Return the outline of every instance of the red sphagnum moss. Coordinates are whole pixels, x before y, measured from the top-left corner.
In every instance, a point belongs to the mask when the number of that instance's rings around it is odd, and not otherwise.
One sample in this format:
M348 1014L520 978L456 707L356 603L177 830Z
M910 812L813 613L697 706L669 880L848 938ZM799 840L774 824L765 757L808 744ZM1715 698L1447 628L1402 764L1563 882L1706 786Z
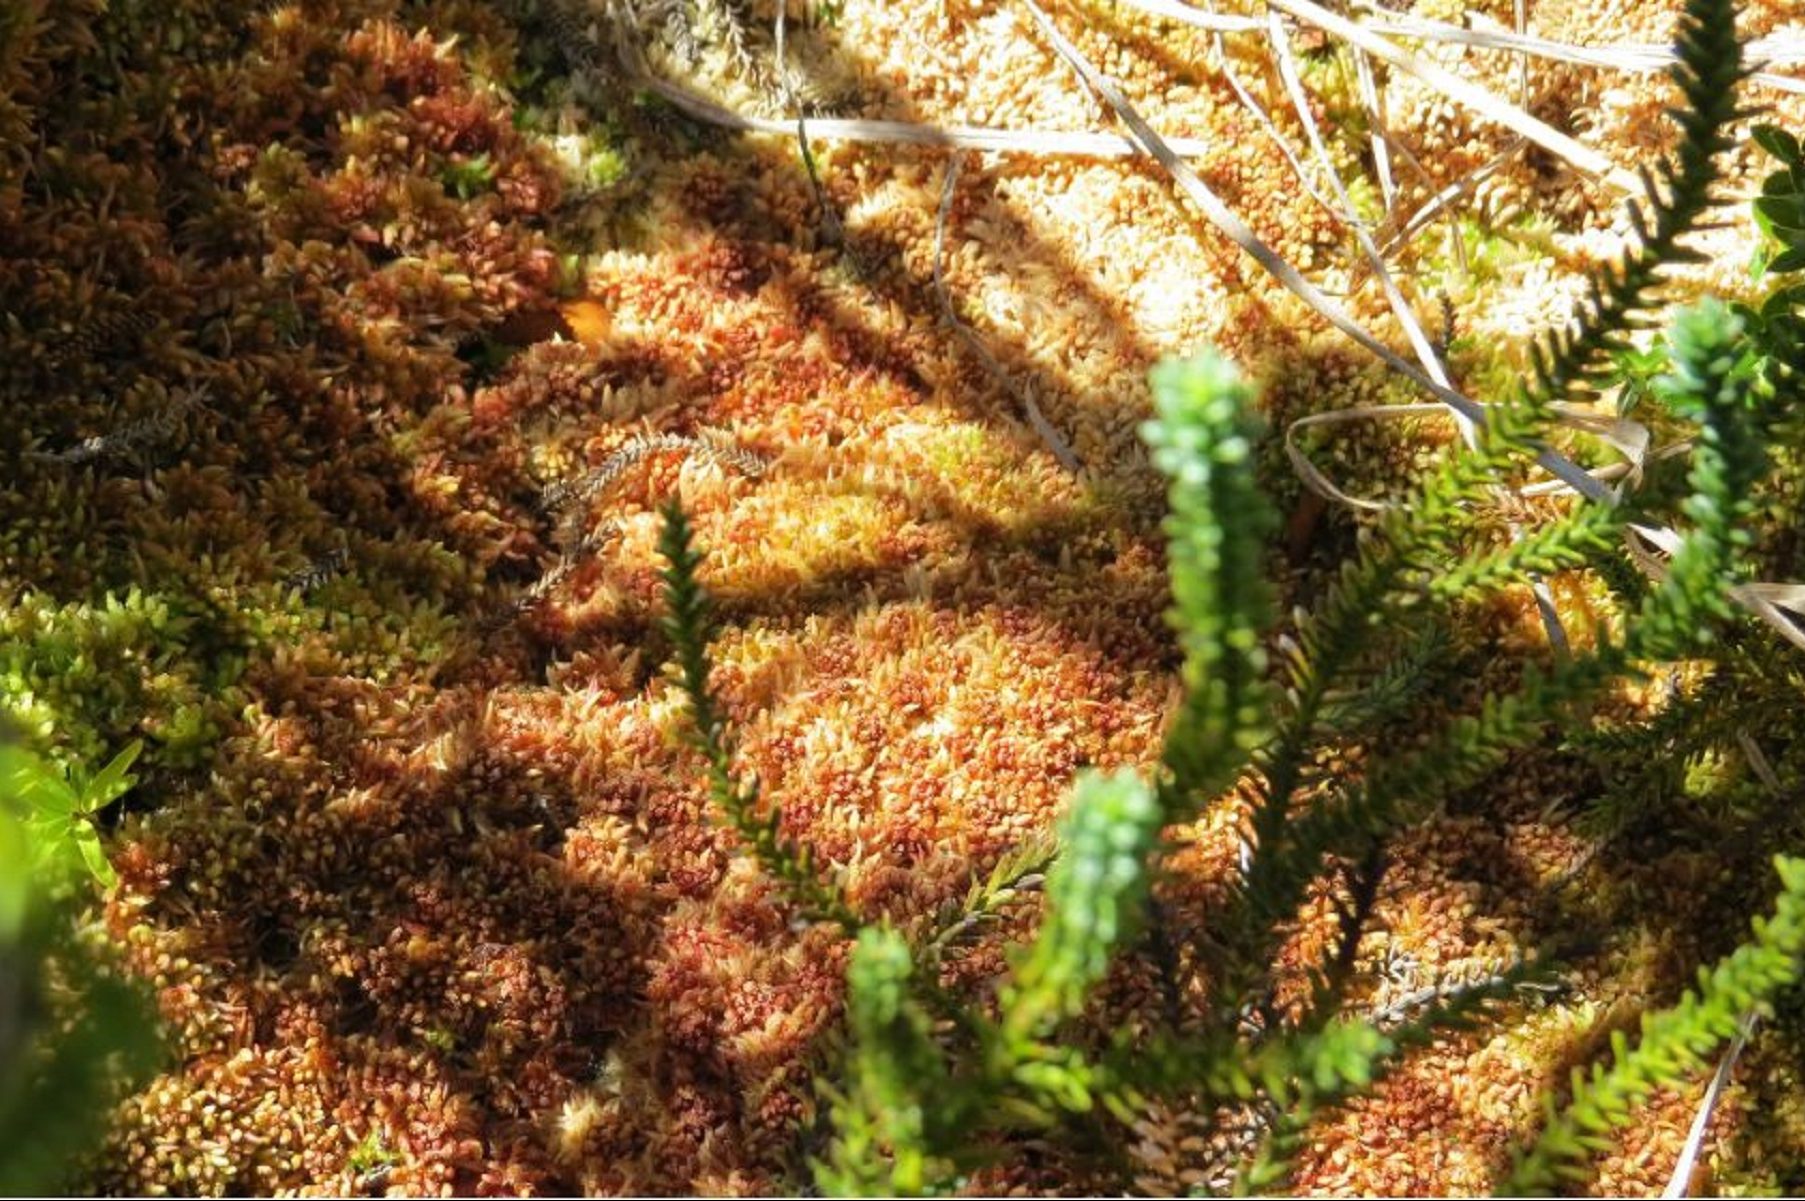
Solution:
M4 485L5 585L72 599L131 584L180 601L223 702L204 764L157 758L158 709L93 714L100 738L150 732L149 805L127 814L110 844L122 882L104 915L176 1036L168 1070L124 1104L92 1184L122 1193L764 1193L788 1188L819 1141L814 1077L840 1017L846 947L831 927L797 929L710 811L672 686L659 679L657 502L682 492L724 620L716 679L767 795L864 914L923 921L1013 847L1046 830L1076 770L1149 764L1173 698L1158 484L1136 439L1151 362L1207 342L1272 374L1273 418L1387 398L1389 385L1195 222L1144 165L1004 156L969 165L953 205L945 266L957 305L1088 468L1069 476L942 321L931 285L939 151L815 146L845 238L825 240L791 140L723 137L648 106L580 96L544 27L470 0L29 2L0 41L0 360L6 363L0 439L41 452ZM1533 758L1396 845L1363 956L1376 1004L1533 950L1551 882L1591 880L1601 929L1701 928L1680 853L1596 860L1549 806L1586 783ZM1634 957L1588 957L1570 992L1506 1026L1446 1037L1315 1131L1297 1186L1320 1193L1469 1192L1495 1180L1595 1017L1626 1000L1671 997L1700 950L1650 933ZM847 3L837 29L809 33L849 115L1091 128L1098 112L1007 4ZM1127 24L1080 38L1166 129L1219 140L1198 168L1293 262L1330 264L1340 236L1220 79L1184 68L1197 38ZM1457 298L1472 336L1520 341L1602 254L1610 197L1521 160L1493 177L1479 203L1552 214L1554 254L1525 254ZM1022 1141L970 1181L973 1191L1180 1190L1210 1179L1223 1154L1185 1111L1156 1107L1123 1142L1115 1176L1071 1148ZM1663 90L1540 65L1529 74L1537 110L1573 106L1607 154L1634 160ZM1440 186L1492 155L1506 137L1399 85L1391 117ZM1175 946L1202 932L1235 850L1227 823L1205 816L1159 889ZM1607 1191L1658 1186L1694 1100L1667 1096L1597 1181ZM1654 38L1675 4L1540 6L1541 33ZM1446 430L1344 445L1336 470L1376 489L1395 482ZM1168 1003L1145 955L1127 960L1104 992L1103 1026ZM673 435L561 515L545 493L647 436ZM1020 923L1004 920L946 965L946 984L980 994ZM1524 594L1470 623L1474 647L1541 637ZM1345 522L1330 517L1284 570L1288 598L1307 599ZM159 414L203 388L161 431L79 465L57 452ZM751 108L754 85L714 51L694 68ZM1328 904L1314 904L1286 963L1334 937ZM755 457L756 475L693 447L704 438ZM1779 22L1785 0L1749 5L1754 33ZM1182 999L1205 988L1181 955L1171 985ZM1734 1092L1718 1118L1721 1139L1754 1102Z

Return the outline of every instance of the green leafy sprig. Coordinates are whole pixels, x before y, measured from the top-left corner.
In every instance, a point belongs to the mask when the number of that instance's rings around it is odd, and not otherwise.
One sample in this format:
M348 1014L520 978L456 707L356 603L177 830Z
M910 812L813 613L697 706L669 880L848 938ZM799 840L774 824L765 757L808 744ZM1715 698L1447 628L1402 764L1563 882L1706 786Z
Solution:
M697 576L703 557L694 547L690 522L679 501L673 498L662 507L664 522L658 546L669 565L663 572L668 610L661 624L673 647L678 682L688 703L690 720L684 736L706 761L709 794L715 807L770 876L781 882L800 909L812 919L835 922L851 933L863 925L839 891L818 870L811 852L781 833L782 812L775 808L761 817L757 782L742 782L734 772L735 747L724 714L710 684L711 667L707 649L714 631L708 600Z

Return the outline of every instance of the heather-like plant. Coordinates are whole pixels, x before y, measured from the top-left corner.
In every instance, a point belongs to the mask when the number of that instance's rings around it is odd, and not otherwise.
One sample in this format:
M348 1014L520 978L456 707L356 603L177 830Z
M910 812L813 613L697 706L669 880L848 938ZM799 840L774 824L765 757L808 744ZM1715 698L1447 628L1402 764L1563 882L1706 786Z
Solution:
M707 689L705 610L697 607L696 557L679 507L667 509L671 634L717 804L767 869L789 887L804 911L831 917L860 932L851 963L849 1079L830 1086L838 1139L816 1171L822 1188L839 1193L931 1192L983 1158L986 1133L1046 1126L1103 1109L1127 1119L1152 1091L1229 1103L1255 1096L1301 1113L1372 1081L1380 1061L1444 1014L1435 1011L1402 1033L1340 1018L1328 989L1309 1021L1248 1036L1234 1012L1202 1037L1166 1030L1151 1047L1120 1039L1101 1054L1086 1051L1070 1032L1113 962L1144 930L1165 825L1192 816L1250 763L1271 709L1259 644L1271 612L1257 572L1264 537L1274 524L1253 480L1255 428L1248 413L1252 392L1222 360L1208 357L1163 366L1154 376L1159 416L1146 430L1157 463L1170 477L1174 623L1184 650L1187 694L1154 777L1125 772L1081 776L1059 830L1060 855L1045 876L1046 912L1035 940L1016 957L992 1017L942 995L903 936L848 912L800 849L777 836L777 813L758 814L755 794L735 781L718 704ZM1250 870L1261 891L1242 907L1283 920L1270 894L1304 887L1321 865L1298 854L1280 829L1253 852L1255 865L1280 855L1280 878ZM1240 947L1224 947L1217 960L1226 972L1272 930ZM1253 1182L1264 1185L1283 1176L1277 1159ZM936 1036L936 1016L950 1019L954 1044Z
M1178 1100L1202 1115L1252 1105L1267 1131L1239 1181L1256 1192L1283 1188L1308 1125L1322 1109L1370 1086L1402 1050L1504 996L1533 969L1519 964L1478 987L1448 991L1404 1023L1344 1012L1348 980L1389 835L1422 819L1557 723L1574 723L1601 690L1658 662L1714 652L1743 637L1726 594L1741 572L1751 498L1768 472L1775 383L1743 316L1709 300L1674 317L1656 396L1694 435L1677 505L1655 492L1620 505L1584 504L1500 549L1473 551L1475 522L1497 486L1540 456L1555 404L1600 385L1628 330L1655 318L1664 269L1691 256L1680 239L1704 218L1743 68L1728 0L1694 0L1678 40L1681 149L1649 182L1650 211L1633 213L1643 245L1599 277L1575 322L1537 348L1531 381L1489 411L1472 450L1453 454L1400 505L1383 515L1313 609L1285 637L1276 673L1263 655L1274 625L1260 568L1274 521L1254 478L1253 391L1225 361L1209 356L1161 365L1152 378L1157 413L1143 433L1169 483L1168 559L1184 694L1155 770L1081 776L1059 829L1059 855L1045 875L1045 911L1035 937L1015 955L991 1011L944 994L932 971L936 949L850 911L732 773L730 743L706 680L706 611L697 604L696 557L679 508L666 512L672 636L717 803L769 870L811 911L858 934L849 970L850 1045L842 1078L826 1084L837 1138L815 1169L823 1190L852 1194L925 1193L949 1187L1009 1133L1110 1114L1128 1122L1155 1095ZM1317 766L1353 731L1400 717L1449 635L1459 606L1535 573L1596 569L1619 585L1626 602L1621 631L1599 630L1590 646L1525 669L1516 686L1491 692L1408 748L1330 773ZM1210 987L1206 1009L1179 1026L1098 1038L1077 1031L1100 982L1146 928L1167 825L1192 820L1240 777L1251 785L1241 818L1244 866L1208 920L1198 958ZM1785 899L1779 919L1675 1018L1650 1019L1642 1046L1555 1124L1516 1182L1538 1185L1544 1160L1567 1156L1571 1130L1618 1124L1642 1082L1675 1083L1723 1033L1722 1013L1767 997L1797 969ZM1338 879L1349 882L1339 938L1311 969L1307 1002L1280 1006L1279 954L1311 890ZM1672 520L1682 529L1678 550L1653 582L1626 568L1621 542L1631 518ZM1354 706L1345 697L1363 679L1380 684Z
M733 772L734 740L710 684L711 666L706 654L713 623L697 575L702 556L693 548L689 521L677 500L666 503L660 549L670 565L664 573L669 613L662 624L673 645L680 682L690 707L689 740L706 760L709 792L717 810L758 858L759 865L784 885L807 916L837 922L851 931L859 925L836 888L819 874L807 849L785 838L780 831L781 813L760 814L757 783L742 782Z
M1260 1192L1282 1187L1310 1117L1374 1080L1396 1054L1440 1026L1465 1020L1528 973L1521 967L1482 987L1441 998L1408 1024L1387 1026L1342 1012L1348 948L1360 922L1314 970L1315 989L1302 1015L1281 1015L1274 1002L1276 953L1307 890L1337 866L1368 863L1389 832L1416 820L1645 656L1690 652L1724 615L1720 593L1730 574L1739 496L1760 464L1759 448L1745 437L1747 373L1723 349L1739 328L1719 305L1683 313L1672 334L1677 368L1661 385L1673 400L1684 394L1702 425L1686 509L1694 524L1665 581L1649 590L1620 643L1603 640L1590 653L1527 672L1518 691L1487 696L1476 713L1458 716L1419 749L1379 761L1358 777L1325 778L1303 768L1336 732L1320 728L1314 705L1347 670L1390 629L1446 621L1449 603L1501 585L1526 564L1546 571L1614 554L1593 511L1583 510L1506 550L1456 558L1457 589L1441 585L1425 544L1451 551L1486 487L1471 463L1450 462L1418 491L1415 508L1439 515L1434 543L1402 523L1369 542L1312 623L1334 628L1339 655L1300 640L1288 693L1274 697L1259 671L1259 632L1270 625L1262 589L1247 586L1268 520L1253 481L1248 388L1217 358L1164 365L1154 376L1158 415L1146 435L1171 483L1172 620L1186 654L1187 694L1154 777L1125 773L1081 777L1060 830L1061 852L1045 879L1046 912L1037 936L1016 958L991 1017L943 996L905 939L880 924L863 926L851 964L849 1079L830 1086L839 1138L817 1169L821 1187L842 1194L930 1191L984 1158L984 1134L1044 1126L1103 1109L1127 1119L1152 1095L1183 1096L1202 1109L1255 1099L1272 1122L1264 1148L1245 1166L1243 1184ZM1212 922L1208 961L1216 1008L1200 1033L1169 1030L1088 1052L1070 1030L1113 962L1144 928L1165 825L1189 817L1249 765L1262 785L1245 825L1250 844L1246 869ZM765 863L814 912L826 910L803 851L775 838L777 814L754 815L745 789L733 784L719 717L692 650L694 555L678 508L666 526L673 594L671 623L719 803ZM1279 810L1274 768L1295 738L1300 749ZM1508 445L1495 428L1473 460L1505 457ZM1311 656L1340 661L1331 674L1301 676ZM1368 621L1355 621L1354 589L1364 592ZM936 1035L935 1015L950 1016L950 1034ZM1650 1047L1670 1036L1657 1024Z
M1768 237L1756 270L1771 286L1759 304L1715 307L1645 356L1653 365L1642 388L1648 418L1677 425L1676 436L1691 436L1701 417L1697 364L1713 353L1735 361L1736 386L1749 416L1729 453L1750 462L1764 460L1765 470L1745 473L1734 514L1704 514L1752 565L1745 575L1795 579L1805 567L1798 498L1805 481L1805 424L1799 417L1805 350L1805 161L1796 137L1772 126L1760 126L1754 140L1779 162L1753 205L1756 222ZM1689 802L1689 768L1717 757L1729 766L1721 778L1733 811L1747 827L1778 811L1802 770L1790 717L1805 676L1795 651L1768 626L1749 623L1726 629L1709 662L1688 679L1676 679L1667 705L1649 721L1598 726L1573 739L1597 764L1610 785L1584 816L1597 834L1612 835L1645 820L1668 818ZM1638 603L1647 584L1624 563L1604 577L1631 603ZM1682 488L1676 474L1650 479L1632 501Z
M1535 1144L1518 1159L1504 1189L1510 1195L1542 1195L1562 1181L1585 1181L1590 1154L1609 1146L1608 1132L1632 1123L1654 1091L1708 1066L1710 1056L1735 1035L1751 1013L1763 1011L1779 992L1797 983L1805 958L1805 860L1778 855L1774 864L1782 885L1771 918L1755 918L1753 937L1711 968L1699 968L1699 984L1672 1007L1643 1015L1639 1042L1633 1047L1623 1031L1612 1033L1610 1066L1595 1065L1589 1075L1576 1067L1569 1102L1558 1109L1551 1098L1546 1101L1548 1118Z

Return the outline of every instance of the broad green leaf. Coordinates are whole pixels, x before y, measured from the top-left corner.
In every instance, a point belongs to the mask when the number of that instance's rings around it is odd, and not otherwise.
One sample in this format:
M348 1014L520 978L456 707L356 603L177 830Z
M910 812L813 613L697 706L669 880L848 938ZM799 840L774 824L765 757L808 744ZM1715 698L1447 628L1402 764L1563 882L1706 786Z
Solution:
M1760 147L1771 155L1790 165L1801 163L1801 147L1796 137L1789 132L1774 125L1762 124L1754 127L1751 132L1753 139Z
M1785 197L1796 195L1799 191L1799 180L1795 177L1796 173L1792 171L1778 171L1767 176L1762 183L1761 194L1765 196Z
M1753 203L1758 220L1768 232L1789 242L1795 239L1782 235L1782 231L1790 235L1805 234L1805 199L1796 195L1764 195Z
M1769 271L1773 273L1782 273L1805 269L1805 245L1791 247L1774 258L1768 265Z

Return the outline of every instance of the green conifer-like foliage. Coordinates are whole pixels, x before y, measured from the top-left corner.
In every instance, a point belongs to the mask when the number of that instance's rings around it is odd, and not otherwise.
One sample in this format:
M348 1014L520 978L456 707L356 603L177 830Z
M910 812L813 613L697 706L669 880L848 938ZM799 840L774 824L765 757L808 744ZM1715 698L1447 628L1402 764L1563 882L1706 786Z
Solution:
M1689 465L1687 487L1698 493L1700 480L1724 474L1732 500L1725 511L1689 499L1685 517L1699 537L1676 561L1675 570L1697 573L1703 548L1719 540L1744 563L1744 577L1796 579L1802 567L1798 501L1805 478L1805 424L1800 418L1801 349L1805 341L1805 227L1805 161L1796 138L1784 130L1762 125L1754 139L1777 163L1754 205L1755 220L1769 237L1760 276L1771 285L1761 303L1705 306L1657 350L1667 369L1649 388L1657 419L1673 423L1675 437L1696 437L1699 452ZM1675 679L1670 701L1649 721L1599 726L1576 735L1573 743L1592 758L1609 785L1586 816L1594 832L1610 837L1672 816L1704 799L1687 786L1688 767L1717 756L1729 764L1722 797L1744 828L1781 818L1786 792L1800 777L1799 747L1785 718L1804 680L1797 651L1766 625L1718 625L1721 637L1704 669L1691 679ZM1628 604L1643 604L1649 585L1628 563L1600 561L1601 574ZM1734 363L1718 384L1700 374L1714 359ZM1669 481L1656 478L1642 494L1658 493ZM1668 633L1685 637L1685 620Z
M1778 166L1763 180L1762 191L1753 206L1756 222L1770 240L1763 271L1775 277L1776 284L1760 306L1743 309L1743 315L1766 354L1768 382L1776 394L1796 401L1805 365L1805 279L1805 186L1805 149L1793 132L1766 124L1755 128L1753 138Z
M1805 860L1780 856L1774 862L1782 886L1770 919L1755 918L1752 938L1709 969L1700 967L1698 986L1670 1008L1643 1015L1639 1040L1633 1048L1621 1030L1612 1034L1610 1066L1595 1065L1589 1075L1575 1068L1571 1100L1557 1112L1550 1098L1548 1120L1534 1146L1517 1161L1504 1189L1511 1195L1543 1195L1563 1180L1585 1181L1589 1154L1608 1145L1608 1132L1631 1123L1653 1092L1709 1065L1709 1057L1735 1034L1748 1015L1765 1007L1779 991L1798 982L1805 948Z
M818 875L809 852L782 837L779 811L760 817L757 784L742 783L733 772L733 739L710 685L710 665L706 650L713 629L707 598L696 575L703 559L693 546L689 521L677 500L666 503L660 549L670 566L663 573L669 612L663 623L674 649L679 680L690 707L690 738L707 762L709 794L716 807L757 858L761 867L785 885L806 914L853 929L859 924L836 888Z
M1328 698L1361 657L1343 640L1378 640L1374 617L1407 633L1449 619L1449 604L1505 582L1516 572L1612 562L1614 524L1583 508L1495 556L1460 557L1460 536L1485 488L1475 467L1500 457L1505 439L1497 422L1479 451L1448 464L1422 487L1410 512L1436 514L1435 533L1416 533L1400 519L1382 525L1315 615L1311 629L1337 638L1299 643L1285 717L1259 742L1261 588L1222 573L1256 566L1270 521L1253 478L1247 387L1227 364L1209 357L1164 367L1153 378L1158 414L1145 433L1169 482L1173 622L1199 697L1186 693L1157 773L1082 776L1060 828L1060 855L1046 877L1046 911L1037 934L999 986L994 1016L942 992L902 935L877 925L862 928L850 973L851 1048L841 1082L828 1086L837 1138L817 1173L824 1189L866 1195L936 1191L1004 1132L1108 1114L1127 1120L1154 1095L1257 1105L1267 1118L1267 1139L1245 1166L1241 1184L1254 1192L1283 1188L1309 1123L1323 1108L1371 1085L1400 1051L1504 998L1534 970L1525 964L1480 988L1438 999L1409 1023L1391 1028L1341 1012L1347 955L1340 948L1313 968L1316 987L1303 1013L1280 1013L1273 1000L1275 954L1305 893L1337 864L1371 864L1388 835L1495 768L1505 755L1648 658L1689 653L1708 644L1731 616L1722 594L1736 576L1737 524L1763 463L1753 371L1738 320L1710 302L1679 314L1669 339L1673 364L1659 391L1700 428L1681 513L1690 520L1682 546L1661 583L1645 589L1621 639L1525 673L1518 689L1493 693L1413 750L1378 759L1361 775L1329 781L1302 769L1339 735L1320 721ZM1201 781L1220 782L1252 766L1265 784L1249 815L1250 849L1243 877L1213 921L1209 957L1217 1007L1203 1028L1118 1036L1100 1050L1072 1031L1113 962L1143 928L1166 825ZM675 505L666 510L672 639L716 800L767 866L809 911L858 927L812 876L807 853L776 838L776 815L755 817L752 793L732 780L730 743L707 684L706 629L687 524ZM1698 1047L1697 1023L1652 1022L1640 1064L1698 1062L1664 1057L1666 1039ZM1727 977L1721 994L1743 1005L1786 982L1773 956L1791 954L1782 938L1761 961L1765 993ZM1575 1122L1596 1124L1634 1090L1602 1089Z
M1255 568L1271 522L1253 478L1248 388L1226 363L1207 357L1163 368L1154 380L1158 416L1146 429L1170 484L1175 605L1170 616L1190 663L1238 664L1228 675L1243 691L1220 687L1202 702L1187 697L1154 780L1127 773L1081 776L1059 830L1061 853L1046 878L1046 915L1000 988L994 1018L940 992L899 934L874 926L861 931L849 977L852 1042L844 1080L829 1087L838 1139L818 1171L821 1185L834 1193L881 1195L930 1191L947 1184L958 1167L982 1160L986 1136L1107 1112L1126 1119L1152 1094L1173 1093L1235 1101L1252 1097L1288 1116L1248 1173L1250 1188L1281 1184L1308 1115L1374 1080L1386 1058L1440 1023L1462 1017L1509 986L1477 991L1389 1033L1362 1019L1339 1016L1335 989L1319 989L1320 1004L1299 1023L1250 1028L1232 1015L1202 1035L1165 1030L1149 1044L1121 1037L1097 1055L1069 1033L1116 956L1131 944L1146 922L1149 890L1164 849L1159 837L1187 783L1232 775L1248 763L1260 710L1246 701L1260 689L1258 647L1264 590L1241 579L1230 588L1220 572ZM705 613L698 601L687 523L675 505L667 509L671 636L716 799L771 872L791 887L805 910L826 911L824 900L808 895L807 854L775 840L776 817L753 817L747 791L732 782L730 748L707 684ZM1317 873L1322 855L1300 853L1287 825L1255 848L1249 878L1298 889ZM1243 911L1273 915L1249 946L1261 945L1281 924L1276 902L1261 893L1258 909L1243 898ZM934 1013L948 1020L952 1037L935 1037ZM1345 845L1364 845L1375 831L1362 827Z
M1160 365L1152 378L1160 416L1143 428L1156 465L1172 482L1167 531L1174 603L1170 619L1185 655L1181 675L1186 695L1167 746L1166 761L1172 772L1170 791L1175 798L1207 796L1220 789L1258 740L1266 709L1264 690L1265 661L1259 638L1272 619L1261 563L1264 538L1276 523L1247 469L1258 431L1251 414L1252 391L1223 359L1207 356ZM1233 535L1220 516L1239 513Z
M1628 349L1627 332L1648 321L1653 295L1667 266L1700 258L1680 241L1714 205L1710 189L1719 176L1715 158L1732 146L1729 127L1743 112L1737 100L1737 85L1749 74L1736 30L1734 5L1726 0L1690 0L1676 38L1677 60L1671 73L1685 100L1672 111L1683 135L1675 155L1644 176L1652 218L1632 201L1628 211L1641 243L1617 268L1593 277L1588 301L1567 328L1537 345L1533 394L1549 402L1598 382L1607 353Z
M1756 393L1756 360L1740 319L1723 304L1708 300L1679 314L1669 334L1671 371L1656 382L1657 392L1675 413L1696 423L1698 429L1688 478L1689 494L1680 509L1691 524L1685 541L1670 563L1666 581L1644 603L1629 631L1634 648L1647 656L1675 657L1732 615L1727 595L1717 584L1733 568L1732 556L1751 541L1744 526L1766 461L1761 405Z
M1468 1170L1515 1192L1577 1187L1660 1092L1673 1093L1760 1014L1763 1035L1796 1052L1805 1021L1780 1005L1805 968L1804 661L1760 582L1805 579L1805 156L1798 133L1762 126L1771 169L1754 209L1767 292L1675 310L1667 274L1730 191L1716 178L1744 111L1734 0L1678 0L1677 150L1648 173L1638 244L1534 352L1527 380L1490 389L1473 443L1392 490L1339 561L1296 560L1276 587L1261 388L1213 353L1161 363L1142 432L1157 479L1124 446L1127 403L1099 364L1145 361L1144 306L1113 271L1052 312L1080 317L1070 343L1048 323L991 363L1047 371L1087 472L1051 475L1001 427L930 330L907 201L940 155L733 139L658 99L667 71L708 51L733 102L815 116L814 83L769 51L757 23L797 6L736 0L27 0L0 8L0 1192L1143 1191L1142 1130L1210 1146L1172 1177L1280 1193L1323 1176L1336 1110L1449 1030L1494 1021L1512 1082L1583 1045L1571 1024L1609 989L1667 983L1635 1030L1583 1059L1540 1103L1481 1119L1501 1137ZM1091 261L1013 218L1047 181L1085 215L1141 194L1111 189L1107 168L996 179L991 201L950 172L931 255L945 317L959 313L946 267L991 297ZM1632 358L1651 452L1611 503L1514 495L1557 444L1564 406ZM904 29L903 6L867 5L818 45L859 89L834 136L945 115L938 71L903 87L870 32ZM666 620L648 631L640 508L682 483L734 528L735 670L715 672L714 577L684 508L663 507ZM1121 9L1123 79L1177 85L1149 115L1213 139L1244 121L1193 87L1195 36ZM1475 660L1501 593L1541 575L1597 607L1569 643ZM1668 853L1719 877L1697 898L1712 964L1682 996L1660 906L1690 906L1697 874L1665 873ZM1294 237L1318 267L1334 231L1267 203L1238 144L1227 167L1249 223ZM823 673L770 716L766 787L747 769L733 706ZM1260 326L1261 291L1231 297L1239 342L1290 366L1314 343ZM1506 892L1485 926L1402 928L1471 884ZM1577 822L1524 819L1516 765L1558 771ZM1523 958L1381 982L1382 951ZM1540 844L1465 877L1464 821ZM938 13L955 65L1007 28L972 11ZM148 976L168 1017L175 1071L155 1070L151 1004L121 973ZM1372 1106L1370 1136L1417 1105L1426 1071ZM1140 496L1164 485L1167 599ZM1519 162L1495 181L1591 201ZM982 606L968 669L939 636ZM1173 667L1177 700L1157 753L1145 739ZM663 644L667 685L644 686L639 643ZM1575 1004L1519 1021L1566 973ZM699 491L677 456L742 478ZM848 665L790 665L844 635ZM119 1129L96 1172L83 1169L111 1112ZM678 700L687 746L653 744ZM1658 904L1611 927L1654 876ZM1608 878L1594 909L1560 890Z
M914 994L917 971L908 943L894 930L875 927L862 930L849 967L849 1020L853 1043L844 1092L828 1085L837 1124L837 1138L828 1161L817 1165L817 1178L827 1196L918 1196L952 1172L952 1163L934 1149L953 1143L969 1108L961 1094L948 1088L946 1063L933 1037L933 1017Z
M1147 861L1156 846L1162 815L1150 788L1129 773L1111 776L1089 775L1080 779L1061 829L1062 855L1048 875L1048 916L1028 953L1021 959L1003 996L1005 1050L1014 1058L1030 1059L1034 1042L1056 1030L1061 1022L1079 1016L1089 994L1107 972L1111 952L1138 932L1146 906L1148 882Z
M1474 987L1438 994L1408 1018L1344 1011L1354 953L1392 834L1419 822L1553 727L1579 729L1604 689L1682 659L1712 657L1717 688L1760 694L1781 677L1729 594L1753 569L1749 519L1797 456L1786 440L1785 313L1705 301L1672 315L1652 396L1692 442L1678 474L1617 504L1580 503L1500 549L1475 550L1480 511L1547 446L1554 404L1594 385L1628 330L1657 318L1664 269L1691 256L1681 239L1704 219L1743 67L1728 0L1694 0L1678 39L1681 148L1650 180L1650 216L1635 215L1643 246L1599 277L1574 325L1539 348L1533 381L1489 411L1473 448L1451 454L1399 505L1383 514L1296 628L1276 629L1262 569L1275 521L1255 479L1255 392L1227 362L1210 355L1164 364L1151 377L1156 413L1142 433L1168 485L1168 564L1183 695L1152 772L1082 775L1062 819L1039 926L985 1005L944 990L935 970L944 941L1016 895L1007 881L972 890L969 912L916 939L846 911L732 773L730 741L707 685L707 622L695 585L696 556L680 509L667 510L671 635L717 804L804 910L839 922L858 938L849 969L849 1043L842 1075L826 1085L835 1139L815 1168L822 1189L854 1196L944 1192L1016 1132L1132 1120L1158 1097L1204 1115L1252 1110L1264 1135L1242 1161L1239 1186L1258 1193L1284 1189L1311 1124L1327 1108L1370 1087L1401 1054L1446 1027L1469 1022L1548 969L1523 962ZM1509 1181L1530 1190L1583 1170L1582 1155L1652 1087L1677 1083L1798 972L1799 865L1782 858L1779 912L1675 1008L1647 1019L1640 1044L1581 1084ZM1597 571L1623 600L1621 621L1569 652L1535 664L1395 750L1370 752L1354 771L1337 765L1349 739L1405 712L1442 660L1463 606L1534 573ZM1204 919L1197 954L1208 997L1182 1020L1101 1035L1083 1024L1099 986L1149 926L1168 824L1192 819L1239 780L1242 868ZM1280 1001L1282 951L1310 894L1343 882L1342 937L1308 966L1308 999ZM1630 522L1672 525L1680 541L1666 564L1633 566L1622 548ZM1786 237L1793 210L1768 203L1769 228ZM1646 736L1671 743L1686 733L1658 716ZM1637 743L1610 730L1595 737L1600 749ZM1785 158L1797 145L1767 134L1763 144ZM1265 647L1283 648L1271 671Z

